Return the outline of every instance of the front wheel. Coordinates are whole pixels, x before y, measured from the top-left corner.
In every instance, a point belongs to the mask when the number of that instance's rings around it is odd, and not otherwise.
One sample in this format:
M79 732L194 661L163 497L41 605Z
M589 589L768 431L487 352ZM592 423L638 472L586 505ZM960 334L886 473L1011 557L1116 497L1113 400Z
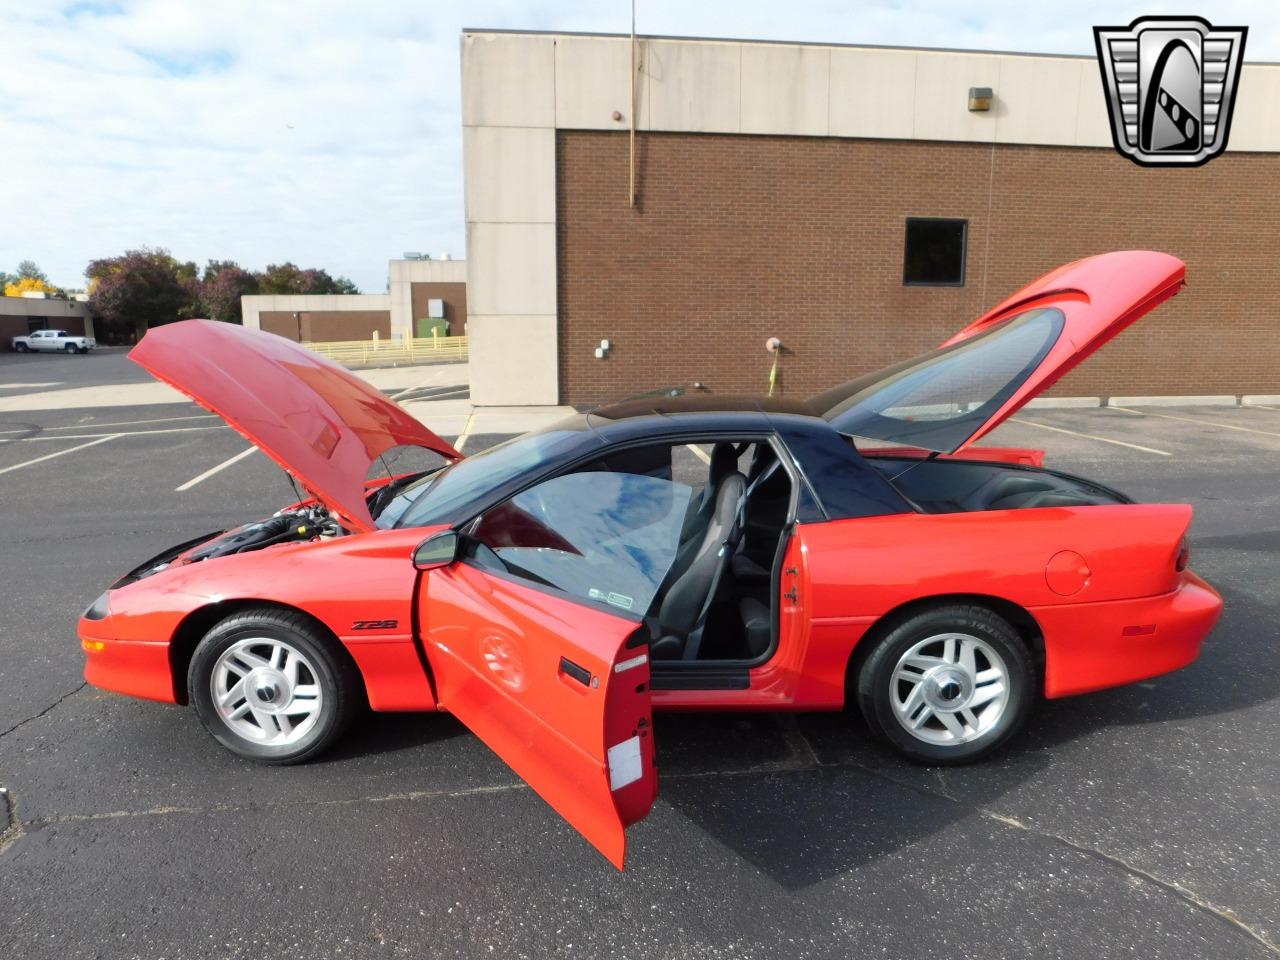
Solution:
M68 343L63 350L68 354L74 354L78 351L76 345L72 343Z
M204 727L226 748L239 755L270 764L302 763L320 754L337 740L356 708L358 693L356 672L329 637L301 614L263 608L234 615L215 626L196 647L188 672L189 696Z
M1024 723L1035 696L1035 673L1027 647L1008 622L986 608L967 605L948 605L919 613L892 629L875 643L855 679L860 710L874 730L900 752L914 761L933 764L960 764L981 758L1005 743Z
M29 348L27 344L23 343L20 343L15 346L15 351L19 353L24 353L28 352Z

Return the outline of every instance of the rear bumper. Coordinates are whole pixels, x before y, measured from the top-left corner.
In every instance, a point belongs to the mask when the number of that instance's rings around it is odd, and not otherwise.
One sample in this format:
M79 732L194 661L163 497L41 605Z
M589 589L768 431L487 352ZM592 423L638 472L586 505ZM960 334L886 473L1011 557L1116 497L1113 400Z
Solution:
M84 673L85 680L96 687L132 696L170 703L177 703L169 655L169 643L118 639L102 635L108 631L103 628L111 620L89 620L81 618L78 633L86 658Z
M1140 599L1036 608L1031 611L1041 626L1045 642L1045 697L1054 698L1108 688L1171 672L1196 660L1204 640L1216 624L1222 609L1222 599L1208 583L1189 570L1182 573L1178 587L1168 594Z

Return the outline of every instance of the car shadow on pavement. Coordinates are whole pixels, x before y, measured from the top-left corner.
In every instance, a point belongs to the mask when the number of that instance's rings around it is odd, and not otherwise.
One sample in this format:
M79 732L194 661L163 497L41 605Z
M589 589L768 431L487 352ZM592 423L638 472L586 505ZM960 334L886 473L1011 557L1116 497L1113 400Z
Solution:
M335 746L312 763L319 764L342 762L358 758L420 749L459 736L471 736L467 728L451 716L432 713L382 713L366 712L357 717Z
M989 759L966 767L934 768L910 764L880 744L855 712L800 715L679 714L660 716L655 725L660 776L660 798L709 836L789 889L804 888L895 853L993 805L1030 782L1054 782L1055 757L1070 754L1062 763L1094 769L1094 777L1119 776L1136 759L1132 751L1167 753L1185 721L1244 710L1280 696L1280 667L1271 653L1280 625L1276 609L1244 593L1224 589L1225 615L1198 662L1179 672L1142 683L1055 701L1039 701L1025 729L1012 743ZM1148 738L1107 737L1107 731L1157 724Z
M874 742L861 719L849 714L827 714L802 717L766 714L743 715L679 714L660 717L655 725L661 801L689 820L696 828L788 890L801 890L894 854L968 816L971 810L910 782L922 773Z

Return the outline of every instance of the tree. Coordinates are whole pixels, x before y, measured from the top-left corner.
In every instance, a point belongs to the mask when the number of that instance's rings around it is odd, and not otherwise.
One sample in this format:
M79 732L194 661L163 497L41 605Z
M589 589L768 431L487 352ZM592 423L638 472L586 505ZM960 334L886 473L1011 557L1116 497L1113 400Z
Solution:
M47 276L38 266L34 261L28 260L23 260L18 264L17 271L17 277L20 279L28 279L37 280L44 284L48 285L48 280Z
M148 328L195 316L198 311L200 284L196 265L192 262L181 262L172 257L167 250L144 248L127 252L121 256L92 261L85 272L89 279L90 307L101 323L105 340L124 343L140 339Z
M18 265L15 273L0 272L0 290L6 296L19 297L28 292L43 293L49 297L66 297L66 292L49 283L47 275L32 260L23 260Z
M233 261L218 261L210 260L206 266L200 285L200 304L203 314L215 320L240 324L242 321L241 296L259 293L259 280L257 276L245 270Z
M267 294L350 294L359 292L357 286L345 277L334 278L322 269L303 269L290 262L270 265L258 276L260 293Z
M19 273L18 277L4 285L4 295L8 297L20 297L27 293L43 293L50 297L58 295L59 291L41 279Z

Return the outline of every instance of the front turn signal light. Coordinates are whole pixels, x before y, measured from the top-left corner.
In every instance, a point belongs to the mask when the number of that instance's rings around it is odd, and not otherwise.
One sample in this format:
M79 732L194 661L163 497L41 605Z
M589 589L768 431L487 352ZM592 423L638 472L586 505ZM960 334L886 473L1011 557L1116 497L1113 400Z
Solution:
M86 639L81 641L82 648L88 652L100 652L105 648L105 644L103 641Z

